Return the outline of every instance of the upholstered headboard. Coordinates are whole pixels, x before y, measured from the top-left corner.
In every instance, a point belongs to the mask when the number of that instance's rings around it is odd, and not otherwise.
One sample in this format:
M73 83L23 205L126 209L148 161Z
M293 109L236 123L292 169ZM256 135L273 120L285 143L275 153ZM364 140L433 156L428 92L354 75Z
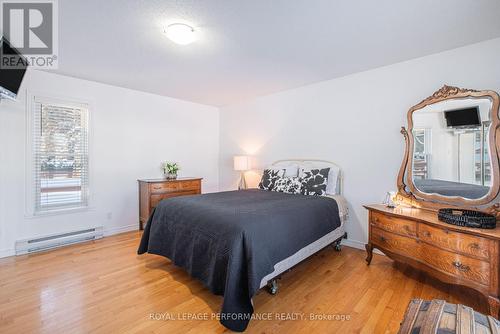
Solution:
M297 164L300 167L305 166L303 167L310 168L312 167L317 168L325 168L329 167L337 171L337 180L335 193L339 195L343 195L343 173L339 165L333 162L325 160L309 159L286 159L282 160L275 161L272 165L274 167L284 167Z

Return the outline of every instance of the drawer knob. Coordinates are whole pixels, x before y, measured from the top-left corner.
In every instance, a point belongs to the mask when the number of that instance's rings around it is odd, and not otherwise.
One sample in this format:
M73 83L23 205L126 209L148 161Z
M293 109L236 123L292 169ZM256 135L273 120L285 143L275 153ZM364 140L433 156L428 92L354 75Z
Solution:
M422 232L423 236L428 237L432 236L431 235L431 233L427 231L424 231Z
M380 241L383 242L387 241L387 239L385 237L381 236L380 237Z
M379 220L376 216L374 219L373 217L373 222L378 223L379 221Z
M468 272L470 269L470 267L461 263L460 261L456 261L452 262L452 265L459 270L464 272Z

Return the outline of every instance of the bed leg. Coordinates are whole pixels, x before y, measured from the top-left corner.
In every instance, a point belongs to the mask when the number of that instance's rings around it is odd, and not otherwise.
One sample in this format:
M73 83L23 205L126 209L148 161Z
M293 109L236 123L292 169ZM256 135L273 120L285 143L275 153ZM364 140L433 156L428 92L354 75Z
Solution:
M341 239L337 240L331 243L330 245L335 251L340 252L342 249L341 240L339 240Z
M271 279L273 280L269 281L267 286L268 288L268 292L272 295L276 295L278 291L278 287L277 280L275 279Z
M336 240L330 244L334 250L340 252L342 249L341 240L347 238L347 233L343 233L345 234L340 238Z
M342 250L342 246L340 241L339 241L335 243L334 247L335 251L341 252L340 251Z

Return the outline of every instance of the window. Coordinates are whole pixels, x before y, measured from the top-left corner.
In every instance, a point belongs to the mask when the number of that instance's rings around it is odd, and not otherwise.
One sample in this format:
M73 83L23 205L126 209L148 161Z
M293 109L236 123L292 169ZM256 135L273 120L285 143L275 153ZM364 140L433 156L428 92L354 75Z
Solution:
M413 165L413 174L414 178L421 179L426 179L430 177L429 165L430 163L430 157L431 137L430 139L431 133L430 129L413 129L414 142Z
M88 122L89 114L88 105L63 102L35 97L33 101L32 120L32 157L34 201L34 214L72 208L79 208L88 206L89 180L88 148L89 144L88 137Z
M488 143L490 127L490 122L483 122L483 126L476 130L474 136L474 163L475 183L480 185L487 186L491 186L492 178L489 148L489 144Z

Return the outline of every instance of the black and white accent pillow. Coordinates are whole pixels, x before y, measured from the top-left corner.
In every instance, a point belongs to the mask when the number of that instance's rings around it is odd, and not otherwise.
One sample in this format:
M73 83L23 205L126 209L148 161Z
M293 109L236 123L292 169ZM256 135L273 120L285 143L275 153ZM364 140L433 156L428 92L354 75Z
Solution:
M302 169L301 175L302 183L302 188L301 193L305 195L325 195L328 182L328 175L331 168L324 168L322 169L309 169L311 170Z
M292 194L300 194L302 189L302 183L300 178L298 177L284 177L278 179L275 184L273 191L280 192L282 192Z
M285 170L283 169L276 170L272 169L265 169L262 176L261 180L259 184L259 188L265 190L273 190L274 187L277 180L283 177L285 173Z

